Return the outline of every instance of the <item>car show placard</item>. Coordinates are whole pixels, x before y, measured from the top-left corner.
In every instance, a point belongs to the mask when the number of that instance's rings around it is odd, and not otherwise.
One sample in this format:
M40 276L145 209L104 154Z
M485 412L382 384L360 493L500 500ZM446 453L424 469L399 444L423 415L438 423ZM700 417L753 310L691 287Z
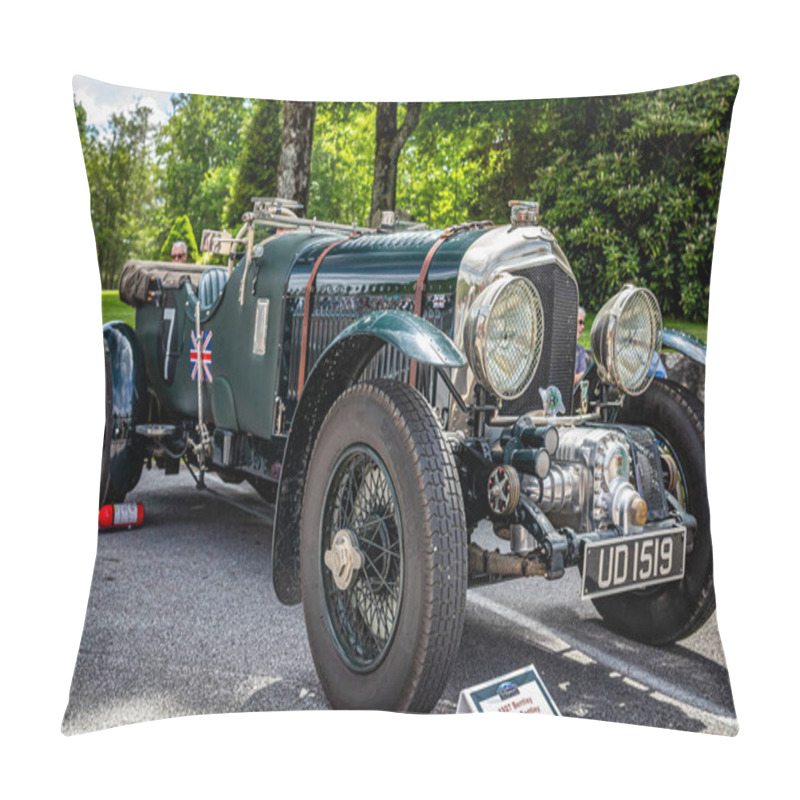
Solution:
M529 666L478 685L462 690L459 696L456 713L477 713L491 712L514 713L532 713L557 716L561 715L539 674L533 665Z

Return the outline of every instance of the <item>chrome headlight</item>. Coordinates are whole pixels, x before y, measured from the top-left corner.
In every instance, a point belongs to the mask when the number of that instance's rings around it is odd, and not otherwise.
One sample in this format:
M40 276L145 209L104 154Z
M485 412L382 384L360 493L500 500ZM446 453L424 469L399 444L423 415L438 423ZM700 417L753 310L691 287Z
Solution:
M530 384L540 361L544 338L544 316L541 300L535 287L527 278L505 274L486 287L476 299L467 316L464 333L464 344L468 360L478 380L500 398L510 400L521 396Z
M647 289L625 286L622 291L605 304L594 320L591 331L591 343L593 355L598 364L598 371L601 379L607 381L626 394L635 395L643 393L651 383L654 374L653 363L655 353L660 353L662 340L662 320L659 305L654 295Z

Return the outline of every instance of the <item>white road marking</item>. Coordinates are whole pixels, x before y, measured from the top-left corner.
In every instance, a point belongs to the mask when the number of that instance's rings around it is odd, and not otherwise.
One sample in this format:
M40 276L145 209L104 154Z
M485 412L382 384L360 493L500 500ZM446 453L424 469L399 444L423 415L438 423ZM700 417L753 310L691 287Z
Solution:
M482 595L469 592L467 596L468 602L496 614L522 628L527 632L526 638L537 646L554 653L561 653L574 648L551 630L542 624L496 602Z
M578 650L570 650L563 653L564 657L569 658L583 665L590 665L596 663L595 660Z
M584 658L598 663L611 670L610 677L622 677L625 682L638 688L649 691L652 699L678 707L691 717L702 721L706 724L712 722L732 735L738 731L738 723L727 708L695 694L678 685L664 679L644 668L629 664L622 659L591 644L567 641L562 631L557 632L538 621L529 618L476 592L468 593L468 603L499 616L523 630L525 639L547 651L577 660L578 652Z

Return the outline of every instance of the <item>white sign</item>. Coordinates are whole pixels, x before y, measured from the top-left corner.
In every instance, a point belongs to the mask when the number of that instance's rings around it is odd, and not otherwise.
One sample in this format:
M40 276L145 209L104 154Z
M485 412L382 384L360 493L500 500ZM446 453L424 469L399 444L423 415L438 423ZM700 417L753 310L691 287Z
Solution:
M535 667L530 666L478 685L461 691L457 707L456 713L495 712L518 713L533 713L557 716L561 715Z

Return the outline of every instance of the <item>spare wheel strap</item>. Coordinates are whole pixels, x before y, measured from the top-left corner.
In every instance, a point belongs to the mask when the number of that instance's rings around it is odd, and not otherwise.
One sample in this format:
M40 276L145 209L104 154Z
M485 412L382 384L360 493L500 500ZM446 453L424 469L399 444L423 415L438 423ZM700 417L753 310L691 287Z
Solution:
M346 238L335 241L326 247L317 258L311 271L305 291L304 300L304 310L301 345L298 384L298 399L304 388L307 363L308 340L310 324L310 313L311 297L315 290L315 282L317 273L323 260L334 247L349 239Z

